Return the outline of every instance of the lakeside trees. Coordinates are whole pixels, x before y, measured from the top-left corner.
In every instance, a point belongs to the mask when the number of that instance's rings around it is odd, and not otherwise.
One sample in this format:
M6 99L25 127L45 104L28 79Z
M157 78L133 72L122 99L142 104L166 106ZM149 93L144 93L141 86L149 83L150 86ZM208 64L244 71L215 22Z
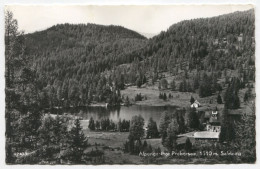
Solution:
M142 116L141 115L137 116L133 116L131 121L130 122L130 127L129 132L128 139L124 145L124 150L125 152L129 152L133 154L138 154L144 150L148 149L147 148L147 143L145 140L143 144L142 141L141 141L144 136L144 120ZM149 147L151 147L150 145Z
M100 121L96 120L95 122L92 116L89 121L89 123L88 128L93 131L113 131L128 132L130 127L130 119L129 121L124 119L123 120L119 119L119 121L117 123L107 118L101 119Z
M128 135L129 140L140 140L144 135L144 120L142 116L140 115L138 116L133 116L131 122L130 122L129 137Z

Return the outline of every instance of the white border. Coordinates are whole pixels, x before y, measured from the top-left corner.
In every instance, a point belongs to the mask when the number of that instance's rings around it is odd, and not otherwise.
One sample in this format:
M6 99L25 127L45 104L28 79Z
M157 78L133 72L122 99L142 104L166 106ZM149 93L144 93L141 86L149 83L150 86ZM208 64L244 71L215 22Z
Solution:
M256 86L259 86L260 73L257 65L259 65L260 61L258 58L260 46L259 39L260 39L259 26L259 13L260 1L254 0L198 0L200 1L192 0L54 0L36 0L0 0L0 40L0 106L0 168L32 168L30 169L38 168L72 168L85 168L83 167L92 168L100 167L105 168L113 168L117 167L128 168L145 168L154 169L159 167L168 168L190 168L194 169L209 168L234 168L238 169L251 168L260 168L259 161L259 134L260 125L259 124L259 108L260 102L258 98L256 98L256 113L257 119L256 123L257 149L257 160L256 164L234 164L226 165L228 164L205 165L165 165L160 166L158 165L133 165L135 166L127 165L101 165L97 166L83 165L75 165L71 166L65 165L61 166L57 166L28 165L5 165L5 121L4 117L5 113L5 95L4 88L5 84L4 73L4 66L5 61L4 56L4 5L16 4L25 5L165 5L174 4L179 5L192 4L196 5L211 4L251 4L255 5L255 9L256 23L255 25L256 29L255 40L256 38L256 54L255 52L256 60ZM256 88L257 97L259 93L260 88Z

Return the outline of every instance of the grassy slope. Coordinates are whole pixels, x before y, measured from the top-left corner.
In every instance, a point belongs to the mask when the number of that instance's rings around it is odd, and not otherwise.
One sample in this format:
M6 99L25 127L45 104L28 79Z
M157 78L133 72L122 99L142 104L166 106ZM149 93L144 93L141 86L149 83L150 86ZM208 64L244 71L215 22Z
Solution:
M164 90L160 90L158 89L158 85L158 81L153 85L149 82L145 84L140 88L135 87L137 86L130 86L126 88L127 89L121 91L122 97L123 95L126 99L126 96L128 96L130 100L134 102L134 99L136 95L140 93L148 98L145 100L136 102L134 103L140 105L159 106L170 105L174 106L185 107L189 107L190 105L190 100L191 96L192 96L201 103L203 108L208 109L212 109L216 107L218 107L219 110L223 109L224 105L222 104L217 104L217 93L216 93L211 96L206 97L202 98L199 97L198 92L195 93L187 92L172 91L169 89ZM249 107L251 106L251 103L244 103L243 99L244 97L244 93L245 93L247 89L240 89L239 94L241 104L241 108L244 112L248 113L252 112ZM178 86L181 80L179 80L177 76L172 76L168 73L163 73L163 75L168 82L169 83L174 79L176 83L176 86ZM165 101L161 99L159 99L159 95L160 91L162 93L166 93L167 95L167 100ZM227 75L231 76L235 76L237 75L236 71L228 71ZM225 82L224 78L223 77L219 79L218 78L218 82L222 84ZM227 86L224 86L221 95L223 101L223 96L225 92ZM193 71L189 73L189 77L191 77L196 73ZM169 99L168 96L170 92L173 97L173 98ZM253 89L253 94L255 89ZM211 104L210 102L211 99Z

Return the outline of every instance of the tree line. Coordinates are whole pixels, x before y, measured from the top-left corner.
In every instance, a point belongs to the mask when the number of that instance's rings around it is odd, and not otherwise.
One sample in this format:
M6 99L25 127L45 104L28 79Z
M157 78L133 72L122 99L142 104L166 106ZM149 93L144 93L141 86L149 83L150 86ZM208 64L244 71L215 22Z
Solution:
M99 122L98 120L94 121L95 120L91 117L89 121L89 123L88 128L93 131L113 131L128 132L130 127L130 119L129 121L124 119L123 120L119 119L118 123L113 122L112 120L106 119L101 119Z

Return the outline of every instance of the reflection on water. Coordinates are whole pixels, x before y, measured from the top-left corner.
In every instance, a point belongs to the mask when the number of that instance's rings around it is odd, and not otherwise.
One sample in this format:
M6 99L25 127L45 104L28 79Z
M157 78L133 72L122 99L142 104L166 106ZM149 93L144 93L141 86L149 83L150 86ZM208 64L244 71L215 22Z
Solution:
M95 107L74 108L58 110L52 110L52 112L50 113L57 114L65 114L63 113L71 114L82 117L85 120L89 120L92 116L95 121L97 120L101 120L103 118L107 118L112 120L117 123L119 119L123 120L123 119L127 120L131 120L133 116L137 115L141 115L144 118L146 126L150 117L151 117L156 121L157 125L159 125L161 114L166 111L171 112L176 112L176 107L168 106L158 106L154 107L152 106L148 106L132 105L134 106L126 107L124 106L115 108Z

